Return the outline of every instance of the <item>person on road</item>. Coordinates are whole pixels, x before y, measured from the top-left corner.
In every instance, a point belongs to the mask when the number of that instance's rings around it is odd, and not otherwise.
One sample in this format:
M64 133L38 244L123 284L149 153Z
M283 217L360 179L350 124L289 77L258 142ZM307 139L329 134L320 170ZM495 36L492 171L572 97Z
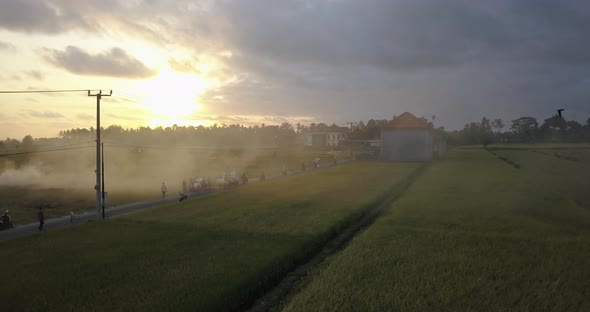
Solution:
M9 224L11 222L11 218L9 214L9 210L7 210L6 209L5 214L2 215L1 219L1 223L5 224Z
M37 217L39 222L39 226L38 227L39 231L41 231L43 230L44 222L44 216L43 207L40 206L38 209Z
M186 180L183 180L182 183L183 189L183 193L187 193L188 192L187 188L187 184Z
M162 196L162 198L166 198L165 197L167 191L167 188L164 182L162 182L161 190Z

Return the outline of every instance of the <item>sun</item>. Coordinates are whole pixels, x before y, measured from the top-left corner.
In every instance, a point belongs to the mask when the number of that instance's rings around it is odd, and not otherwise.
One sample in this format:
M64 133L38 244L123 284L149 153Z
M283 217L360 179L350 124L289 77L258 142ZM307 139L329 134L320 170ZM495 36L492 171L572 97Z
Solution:
M199 96L203 94L210 86L210 83L198 75L191 73L179 73L167 68L163 68L160 72L158 76L143 83L139 87L142 100L146 107L152 114L154 118L166 120L169 122L173 122L187 116L199 111L201 107L198 101Z

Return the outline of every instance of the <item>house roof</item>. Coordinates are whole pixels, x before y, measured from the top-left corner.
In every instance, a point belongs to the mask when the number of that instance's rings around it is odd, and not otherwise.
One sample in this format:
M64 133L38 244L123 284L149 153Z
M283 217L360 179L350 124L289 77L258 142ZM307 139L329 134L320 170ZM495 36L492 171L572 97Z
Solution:
M335 125L337 124L333 124L327 128L330 130L328 131L333 132L348 132L348 128L346 127L342 127Z
M404 112L404 113L385 124L382 128L389 129L430 129L430 126L426 120L416 117L412 114L408 112Z
M356 128L356 129L351 132L350 131L349 138L354 139L359 139L364 138L367 136L367 132L365 130L358 128Z
M334 124L330 126L325 125L327 124L321 123L313 127L310 128L311 132L348 132L348 128L346 127L340 127Z

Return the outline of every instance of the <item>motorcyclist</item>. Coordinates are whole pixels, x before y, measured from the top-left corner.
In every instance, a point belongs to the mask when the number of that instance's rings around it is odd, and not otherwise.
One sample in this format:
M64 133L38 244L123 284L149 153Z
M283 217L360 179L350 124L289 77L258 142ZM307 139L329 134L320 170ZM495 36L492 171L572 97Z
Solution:
M9 214L9 210L6 210L4 214L0 217L0 222L7 225L11 223L11 218Z

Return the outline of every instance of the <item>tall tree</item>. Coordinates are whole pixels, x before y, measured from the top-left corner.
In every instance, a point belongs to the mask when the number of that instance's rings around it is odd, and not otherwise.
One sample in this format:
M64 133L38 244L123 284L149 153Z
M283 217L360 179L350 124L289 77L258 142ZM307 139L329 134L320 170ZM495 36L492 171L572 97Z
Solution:
M492 128L496 129L496 132L498 133L502 132L501 131L504 127L505 126L503 120L499 118L495 118L491 123Z
M516 134L521 140L526 141L534 140L536 136L536 133L538 129L538 123L536 119L532 117L521 117L512 121L512 124L511 128L512 132Z

